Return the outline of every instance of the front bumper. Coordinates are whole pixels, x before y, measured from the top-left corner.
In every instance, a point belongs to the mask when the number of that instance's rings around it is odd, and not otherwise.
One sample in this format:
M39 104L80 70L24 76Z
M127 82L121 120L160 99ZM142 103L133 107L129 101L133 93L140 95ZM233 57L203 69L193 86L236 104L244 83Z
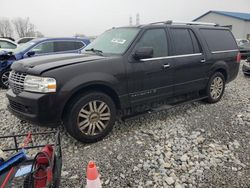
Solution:
M59 111L58 106L55 99L55 94L45 94L26 92L25 91L17 95L13 93L11 89L9 89L6 95L9 101L8 107L10 111L11 112L20 119L42 126L50 127L54 127L58 126L61 122L61 120L60 116L58 112Z
M245 63L242 67L242 70L244 74L249 75L250 75L250 63L246 64Z

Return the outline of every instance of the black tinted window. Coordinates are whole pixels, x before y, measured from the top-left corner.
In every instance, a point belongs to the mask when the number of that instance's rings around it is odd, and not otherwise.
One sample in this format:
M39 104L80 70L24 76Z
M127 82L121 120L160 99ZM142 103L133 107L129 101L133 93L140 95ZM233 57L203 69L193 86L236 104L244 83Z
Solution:
M213 51L234 50L238 48L233 36L230 31L226 30L210 29L201 29L201 33L202 33L207 43L210 50Z
M190 33L193 45L193 52L196 53L201 53L202 52L200 44L198 40L197 39L197 38L193 32L194 31L189 30L189 34Z
M145 32L137 45L137 49L141 47L152 47L154 51L154 53L153 57L161 57L166 56L168 55L168 51L167 42L166 33L164 29L152 29Z
M174 55L180 55L189 54L193 54L194 52L193 44L190 33L188 29L177 28L173 28L171 29L172 33L173 43L175 51Z
M83 45L83 44L79 42L71 41L58 41L54 42L55 53L56 52L61 52L75 50L79 49L84 46Z

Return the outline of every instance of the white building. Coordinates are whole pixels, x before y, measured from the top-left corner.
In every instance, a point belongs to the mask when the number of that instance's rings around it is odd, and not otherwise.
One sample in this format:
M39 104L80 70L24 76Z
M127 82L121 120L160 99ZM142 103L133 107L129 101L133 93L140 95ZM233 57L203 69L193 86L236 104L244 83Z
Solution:
M250 39L250 13L227 12L224 11L210 11L208 12L193 20L193 21L204 22L209 22L218 24L221 26L226 26L230 28L231 28L232 32L237 39Z

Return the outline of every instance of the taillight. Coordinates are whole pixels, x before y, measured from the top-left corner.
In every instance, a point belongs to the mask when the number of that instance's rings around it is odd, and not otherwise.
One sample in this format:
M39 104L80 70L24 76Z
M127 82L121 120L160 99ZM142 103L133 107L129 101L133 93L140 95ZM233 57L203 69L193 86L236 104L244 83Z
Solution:
M237 56L237 63L240 63L241 59L241 53L238 53Z

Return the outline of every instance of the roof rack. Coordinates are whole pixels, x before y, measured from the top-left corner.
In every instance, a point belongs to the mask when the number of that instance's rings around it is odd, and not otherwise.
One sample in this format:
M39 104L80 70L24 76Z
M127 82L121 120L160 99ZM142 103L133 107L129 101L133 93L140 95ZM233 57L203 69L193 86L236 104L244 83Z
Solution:
M218 24L214 23L198 22L191 22L175 21L170 20L166 21L158 22L150 23L150 25L160 24L175 25L199 25L214 26L218 26Z

